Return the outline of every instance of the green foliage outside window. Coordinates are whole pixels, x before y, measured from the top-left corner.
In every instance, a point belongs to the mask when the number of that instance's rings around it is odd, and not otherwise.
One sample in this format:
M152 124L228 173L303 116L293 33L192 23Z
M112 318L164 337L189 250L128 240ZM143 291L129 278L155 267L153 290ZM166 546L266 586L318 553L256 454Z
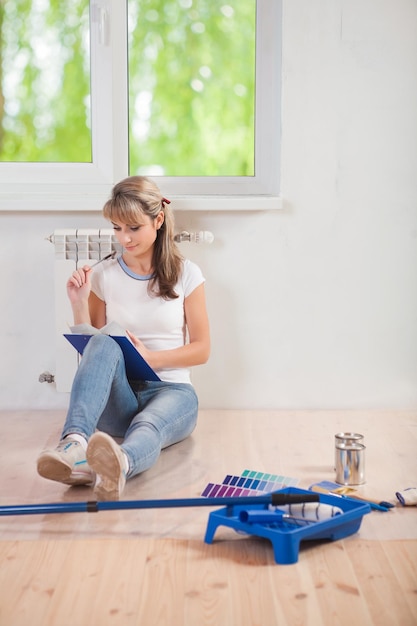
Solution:
M255 70L255 0L129 0L130 172L156 173L171 176L252 176L254 172L254 92Z
M159 174L169 176L254 176L255 16L256 0L128 0L129 72L129 131L130 173ZM92 162L89 39L89 1L83 0L0 0L0 162Z
M73 0L69 2L61 0L0 0L0 160L12 162L91 162L90 79L88 37L89 20L88 16L89 0Z

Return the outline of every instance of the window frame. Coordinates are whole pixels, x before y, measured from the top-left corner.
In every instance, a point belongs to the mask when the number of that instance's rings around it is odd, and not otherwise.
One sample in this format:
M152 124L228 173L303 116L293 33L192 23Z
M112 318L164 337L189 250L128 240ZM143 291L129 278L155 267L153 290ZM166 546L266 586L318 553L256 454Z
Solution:
M91 107L92 121L92 163L0 163L0 211L38 210L69 211L100 211L114 184L128 175L128 80L127 3L120 0L90 0ZM256 28L255 171L254 177L179 177L151 176L173 202L175 210L232 210L281 209L280 188L281 19L282 11L281 0L257 0Z

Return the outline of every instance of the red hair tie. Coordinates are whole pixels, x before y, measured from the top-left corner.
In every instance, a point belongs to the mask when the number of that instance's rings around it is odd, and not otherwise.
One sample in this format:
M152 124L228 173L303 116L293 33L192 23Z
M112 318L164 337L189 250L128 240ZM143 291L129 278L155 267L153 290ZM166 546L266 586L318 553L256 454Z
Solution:
M170 204L171 202L171 201L164 197L162 199L162 204Z

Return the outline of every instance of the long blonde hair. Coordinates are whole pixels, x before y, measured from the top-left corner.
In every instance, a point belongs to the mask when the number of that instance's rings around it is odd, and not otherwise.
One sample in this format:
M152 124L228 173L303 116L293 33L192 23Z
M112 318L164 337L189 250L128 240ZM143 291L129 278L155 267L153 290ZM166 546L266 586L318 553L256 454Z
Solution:
M152 265L154 272L149 284L150 292L165 299L176 299L178 295L174 289L180 275L182 267L183 258L174 241L174 219L172 211L169 207L169 201L163 197L157 185L151 180L142 176L131 176L119 182L113 187L111 197L105 204L103 208L103 214L106 219L132 225L141 223L141 216L148 216L154 221L162 210L164 214L164 221L157 233L153 251Z

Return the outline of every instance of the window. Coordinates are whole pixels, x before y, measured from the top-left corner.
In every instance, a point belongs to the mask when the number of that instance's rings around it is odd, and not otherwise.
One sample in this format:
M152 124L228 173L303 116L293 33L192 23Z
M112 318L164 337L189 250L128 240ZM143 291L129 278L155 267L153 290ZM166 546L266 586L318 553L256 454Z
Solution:
M130 174L141 173L154 178L180 209L212 209L279 208L280 32L280 0L109 0L50 0L5 0L0 4L1 54L2 63L0 103L0 209L100 210L114 182Z
M254 176L254 145L256 10L256 0L154 0L147 2L140 0L128 0L129 62L129 158L130 173L171 176Z
M5 162L92 162L90 76L89 29L89 0L80 0L67 4L53 2L48 5L39 0L23 4L22 0L13 1L7 0L2 3L1 19L2 31L1 46L3 73L1 89L3 103L0 145L0 160Z

